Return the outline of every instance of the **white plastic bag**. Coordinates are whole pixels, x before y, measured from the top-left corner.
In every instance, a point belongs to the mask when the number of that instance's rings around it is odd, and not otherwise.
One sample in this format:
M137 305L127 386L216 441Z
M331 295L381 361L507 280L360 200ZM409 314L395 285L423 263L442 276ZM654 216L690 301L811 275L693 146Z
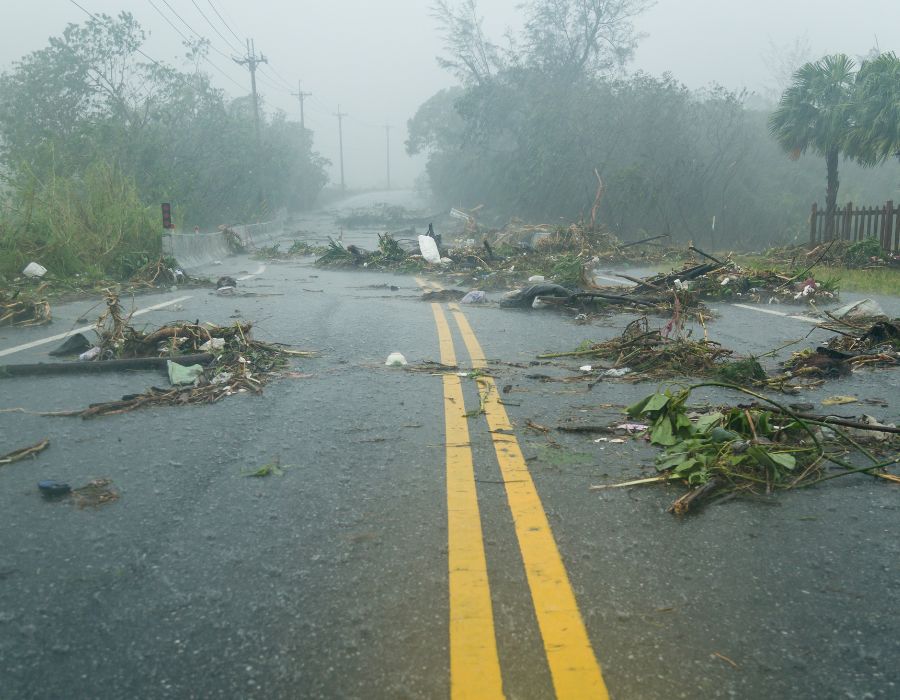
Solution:
M441 261L441 257L436 243L434 239L428 236L422 235L418 235L418 241L421 253L424 259L431 264L439 264Z
M23 270L23 274L28 277L35 278L42 278L46 274L47 270L41 265L35 262L30 262Z

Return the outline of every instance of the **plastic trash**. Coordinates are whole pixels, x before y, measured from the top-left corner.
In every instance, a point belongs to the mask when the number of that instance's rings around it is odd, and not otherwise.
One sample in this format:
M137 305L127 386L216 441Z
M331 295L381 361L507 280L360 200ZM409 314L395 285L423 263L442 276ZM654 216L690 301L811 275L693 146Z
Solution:
M545 277L542 275L534 275L530 277L529 277L527 281L531 283L538 283L545 282Z
M47 498L56 498L70 494L72 490L69 484L53 480L42 480L38 482L38 488L41 494Z
M81 354L93 347L91 343L81 332L70 336L56 349L48 353L51 356L61 356Z
M232 377L232 373L226 372L221 372L212 379L211 383L217 385L222 384L226 384L230 381Z
M212 338L205 343L201 345L199 349L207 352L212 351L220 350L224 349L225 343L224 338Z
M867 298L862 300L846 304L831 312L833 316L842 319L886 317L886 315L878 303L871 299Z
M42 278L48 270L36 262L30 262L23 270L24 275L31 278Z
M420 251L423 257L428 263L435 264L441 264L441 257L435 240L429 236L419 235L418 240Z
M591 372L593 369L592 365L584 365L579 368L579 370L585 372Z
M501 303L501 307L509 308L514 307L526 308L530 306L533 308L541 308L541 305L534 306L534 302L537 297L546 297L569 298L573 295L569 290L562 286L550 283L541 283L532 285L524 289L507 294ZM542 306L549 306L547 303Z
M84 361L89 361L93 360L99 356L101 352L101 347L94 346L79 355L79 360Z
M472 290L465 295L460 301L461 304L476 304L485 302L487 298L485 291L476 290Z
M400 352L394 352L389 355L385 363L386 366L392 366L396 367L409 365L406 359Z
M632 372L631 368L615 368L606 370L600 374L605 377L613 377L611 378L622 377Z
M168 360L167 366L170 383L174 385L186 385L193 384L203 372L203 367L198 364L188 366L184 366Z

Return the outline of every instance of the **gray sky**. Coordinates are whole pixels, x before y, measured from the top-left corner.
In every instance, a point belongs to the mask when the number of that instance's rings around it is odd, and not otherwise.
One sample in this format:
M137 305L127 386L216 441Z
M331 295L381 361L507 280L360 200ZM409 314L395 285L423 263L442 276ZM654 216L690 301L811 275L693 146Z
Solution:
M252 38L271 63L263 68L259 86L268 106L280 108L298 118L300 105L290 92L295 92L298 78L314 96L306 102L307 126L314 130L317 150L333 161L332 179L338 181L338 141L336 113L338 105L349 115L344 121L345 170L349 187L379 187L385 183L385 132L381 125L392 124L391 138L392 184L409 185L422 167L421 159L409 159L404 154L405 122L422 102L439 89L453 83L452 78L438 67L434 56L442 50L429 9L431 0L320 0L316 2L265 0L212 0L235 34ZM642 69L657 75L667 71L693 89L717 82L729 87L762 91L776 82L770 64L771 46L788 47L801 38L814 58L840 50L851 55L866 54L878 41L881 49L899 51L900 3L896 0L857 0L853 5L833 0L661 0L635 22L645 35L630 70ZM60 34L67 22L81 22L86 16L68 0L6 1L0 26L0 65L5 71L17 57L45 46L49 36ZM144 48L149 55L185 68L181 38L147 0L78 0L88 11L111 14L128 9L151 34ZM499 40L505 28L519 25L519 0L479 0L487 31ZM248 72L212 50L209 58L226 76L207 65L216 84L234 96L249 90ZM196 31L212 40L213 45L227 56L234 52L203 18L192 0L168 0L168 4ZM208 0L194 0L221 33L235 44L234 36L219 22ZM163 0L152 0L184 34L191 35Z

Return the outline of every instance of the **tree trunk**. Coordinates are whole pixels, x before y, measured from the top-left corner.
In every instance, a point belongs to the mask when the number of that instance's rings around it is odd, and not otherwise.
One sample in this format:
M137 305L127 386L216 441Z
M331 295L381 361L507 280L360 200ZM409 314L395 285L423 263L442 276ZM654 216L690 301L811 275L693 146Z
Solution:
M827 182L826 197L825 240L829 241L833 240L834 236L837 197L839 186L838 168L839 152L837 148L831 148L826 153Z

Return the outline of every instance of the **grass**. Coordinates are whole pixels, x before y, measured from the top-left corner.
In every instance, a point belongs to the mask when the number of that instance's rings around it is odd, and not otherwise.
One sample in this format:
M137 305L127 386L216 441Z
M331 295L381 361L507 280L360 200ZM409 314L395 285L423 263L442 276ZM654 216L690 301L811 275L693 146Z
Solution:
M74 277L126 279L161 255L161 233L153 218L153 210L140 202L134 182L109 165L99 163L92 166L79 178L64 178L53 176L42 182L34 178L15 187L7 194L0 210L0 276L13 277L31 260L37 261L57 277Z
M817 266L813 271L817 279L821 277L825 278L833 277L838 279L841 291L892 296L900 296L900 268L849 269L837 267L831 267Z

